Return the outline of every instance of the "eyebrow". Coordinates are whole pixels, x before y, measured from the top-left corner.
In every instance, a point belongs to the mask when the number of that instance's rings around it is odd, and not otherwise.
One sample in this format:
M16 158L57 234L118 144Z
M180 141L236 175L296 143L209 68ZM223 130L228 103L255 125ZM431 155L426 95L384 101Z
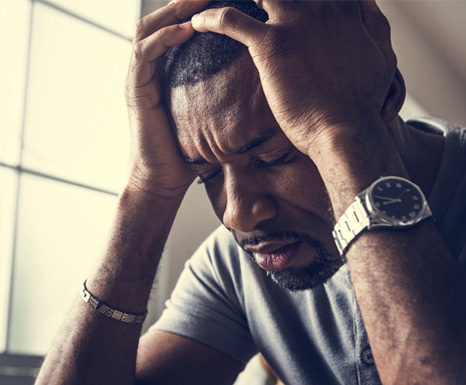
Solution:
M248 152L255 148L256 148L264 144L272 138L277 132L277 130L269 130L257 137L250 142L238 148L231 151L232 154L243 154ZM188 157L183 154L182 157L185 163L197 165L205 164L209 162L202 157L193 159Z

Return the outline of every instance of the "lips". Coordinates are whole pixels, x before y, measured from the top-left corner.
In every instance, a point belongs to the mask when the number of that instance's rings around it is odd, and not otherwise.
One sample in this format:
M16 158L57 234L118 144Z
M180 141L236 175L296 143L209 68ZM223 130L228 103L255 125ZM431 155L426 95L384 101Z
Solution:
M299 241L294 241L294 242L285 244L282 242L269 242L252 247L245 248L252 253L258 265L263 269L269 271L275 271L282 270L289 266L293 260L294 255L296 254L299 243Z

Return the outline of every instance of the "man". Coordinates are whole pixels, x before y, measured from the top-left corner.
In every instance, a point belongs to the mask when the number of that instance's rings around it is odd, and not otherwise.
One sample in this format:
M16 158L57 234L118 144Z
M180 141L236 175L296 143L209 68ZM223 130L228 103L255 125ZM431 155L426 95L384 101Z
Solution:
M56 384L231 384L250 356L260 351L286 384L462 384L465 378L465 273L459 262L465 258L464 192L464 132L449 125L423 121L406 124L397 117L404 99L405 87L390 45L389 27L374 2L261 1L259 5L268 15L254 9L255 19L231 8L205 9L209 1L176 1L143 19L138 28L127 83L127 98L134 145L133 169L127 186L123 191L108 251L84 287L84 301L76 305L42 369L37 383ZM139 342L139 332L158 263L175 214L196 174L204 184L213 208L224 226L213 234L190 261L163 317ZM186 47L170 53L165 74L172 83L162 83L167 50L194 39L195 31L223 34L242 43L231 59L221 60L207 73L190 69L205 65Z

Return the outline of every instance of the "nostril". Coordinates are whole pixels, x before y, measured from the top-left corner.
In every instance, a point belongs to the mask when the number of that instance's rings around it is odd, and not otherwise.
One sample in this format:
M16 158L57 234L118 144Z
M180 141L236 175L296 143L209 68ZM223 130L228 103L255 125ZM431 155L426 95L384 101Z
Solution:
M258 224L274 218L277 213L277 207L274 200L270 197L264 196L252 196L250 193L249 196L236 197L236 199L228 200L223 216L223 224L227 227L236 231L243 232L249 232L254 230Z

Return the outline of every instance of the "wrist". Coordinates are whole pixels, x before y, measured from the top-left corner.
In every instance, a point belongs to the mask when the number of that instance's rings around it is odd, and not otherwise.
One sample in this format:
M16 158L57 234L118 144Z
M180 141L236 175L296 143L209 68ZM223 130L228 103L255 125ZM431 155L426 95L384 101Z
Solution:
M136 196L144 197L147 199L160 199L164 201L177 201L183 198L195 178L190 175L182 176L175 179L175 176L171 177L172 180L167 181L162 175L155 174L151 172L144 172L138 166L134 166L124 189L127 193L131 193Z
M395 175L403 177L408 176L394 141L385 123L380 119L358 125L334 126L317 135L309 149L308 155L316 165L327 189L332 205L334 213L337 218L342 215L344 211L352 202L357 195L381 176Z
M142 314L147 304L147 300L153 285L153 281L172 225L182 201L182 197L167 199L133 186L124 188L119 197L116 216L106 251L92 274L88 278L88 285L89 291L104 303L109 304L112 308L121 309L128 313Z
M337 222L334 228L333 235L337 246L343 258L347 248L354 239L364 230L381 229L407 229L432 216L432 212L422 191L418 186L409 180L394 176L387 176L380 178L360 193Z
M160 222L168 224L173 221L185 195L186 189L177 193L169 193L151 185L129 182L119 195L118 210L119 214L123 217L130 217L134 219L136 223L141 222L148 230L152 225L156 226L161 224Z

